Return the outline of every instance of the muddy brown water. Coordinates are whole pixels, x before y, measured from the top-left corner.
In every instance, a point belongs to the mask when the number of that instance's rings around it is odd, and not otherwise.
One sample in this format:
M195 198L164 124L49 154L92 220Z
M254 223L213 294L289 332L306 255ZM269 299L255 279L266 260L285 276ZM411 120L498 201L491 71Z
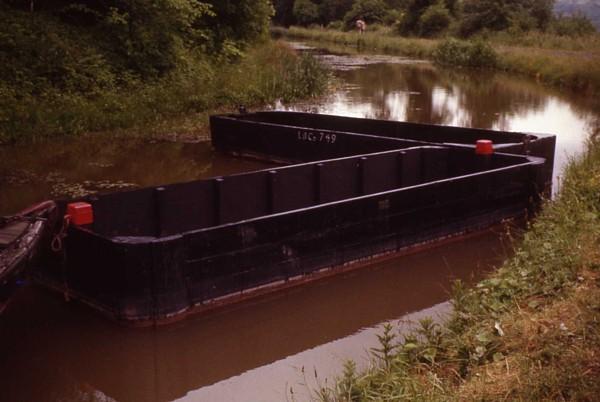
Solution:
M30 285L21 289L0 320L0 401L277 401L293 399L308 400L311 389L340 372L344 359L351 358L366 366L368 348L375 346L381 323L391 319L403 332L410 321L428 315L440 320L451 310L446 300L454 278L471 283L498 265L509 255L511 246L499 229L464 240L370 266L358 271L266 297L211 314L193 317L168 327L144 330L120 328L77 303L65 303L61 296ZM429 63L399 58L358 54L348 49L316 52L333 67L339 79L339 88L329 97L293 106L273 105L278 108L367 117L558 134L555 174L556 184L568 157L581 153L586 136L599 132L600 122L596 100L577 94L546 88L533 81L500 74L436 68ZM92 191L108 191L177 182L263 168L266 164L228 158L214 153L208 144L161 143L90 136L24 146L0 147L0 215L11 213L39 200L76 195Z

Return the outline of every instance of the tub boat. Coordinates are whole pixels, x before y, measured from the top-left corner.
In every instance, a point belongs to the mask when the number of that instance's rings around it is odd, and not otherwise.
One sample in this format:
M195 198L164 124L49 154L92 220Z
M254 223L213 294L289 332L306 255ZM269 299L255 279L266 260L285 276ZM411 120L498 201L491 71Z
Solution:
M212 143L217 151L278 161L282 166L240 174L57 201L58 216L67 216L70 223L57 222L52 230L62 236L61 248L44 246L43 261L34 272L38 281L87 304L115 320L132 325L153 325L169 322L193 312L209 310L360 267L376 259L389 257L482 231L507 220L531 216L551 186L555 136L523 134L285 112L211 116ZM495 152L473 146L478 139L493 139Z

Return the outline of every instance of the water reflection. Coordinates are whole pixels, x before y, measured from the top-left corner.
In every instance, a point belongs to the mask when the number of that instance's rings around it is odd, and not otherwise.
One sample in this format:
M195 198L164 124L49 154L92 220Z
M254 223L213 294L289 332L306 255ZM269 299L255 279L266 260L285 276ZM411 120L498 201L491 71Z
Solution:
M570 92L544 87L534 81L497 72L466 70L457 69L453 70L440 69L428 63L407 64L398 63L370 64L348 70L344 68L336 70L336 74L343 84L332 96L312 103L289 106L277 105L277 109L311 111L339 115L491 129L557 134L557 147L555 163L555 177L560 174L569 156L573 156L581 151L587 137L598 130L598 114L599 100ZM340 62L334 62L332 68L337 68Z
M0 147L0 216L13 213L36 202L63 197L74 197L97 191L104 192L122 189L167 184L264 168L273 165L250 160L230 158L213 152L210 143L149 142L142 140L95 136L86 136L75 138L10 146Z

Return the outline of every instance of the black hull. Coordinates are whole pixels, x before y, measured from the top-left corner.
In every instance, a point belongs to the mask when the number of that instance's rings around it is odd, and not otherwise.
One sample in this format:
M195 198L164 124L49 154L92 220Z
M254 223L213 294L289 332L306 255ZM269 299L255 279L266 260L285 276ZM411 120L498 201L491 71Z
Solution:
M260 112L244 114L216 115L210 117L212 142L217 150L235 155L250 156L275 162L296 163L343 157L381 151L419 146L436 145L473 149L477 140L487 139L492 141L497 152L540 157L545 159L544 172L545 192L547 196L551 187L556 143L556 136L549 134L512 132L371 119L296 112L281 112Z
M551 165L545 158L499 153L482 157L465 144L437 146L413 140L338 132L334 141L315 148L313 141L297 140L298 128L268 126L265 130L234 120L235 131L231 131L229 117L212 127L215 148L226 152L270 155L274 159L303 160L307 162L289 166L223 177L85 198L93 207L95 219L92 225L70 226L63 253L54 253L47 249L45 263L37 275L43 283L77 298L116 320L135 325L155 324L180 318L193 311L202 311L352 269L374 259L406 252L487 229L506 220L530 216L538 207L542 193L548 190ZM554 149L554 137L543 137L518 146L529 147L532 141ZM64 212L66 202L60 202L59 209ZM224 123L230 129L221 132Z

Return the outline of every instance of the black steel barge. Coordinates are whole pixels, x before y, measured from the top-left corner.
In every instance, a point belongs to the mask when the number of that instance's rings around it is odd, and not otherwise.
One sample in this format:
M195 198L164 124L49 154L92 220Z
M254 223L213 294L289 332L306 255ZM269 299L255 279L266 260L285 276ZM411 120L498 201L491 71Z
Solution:
M404 147L427 145L441 145L474 149L478 140L485 139L492 141L495 152L537 156L545 159L544 173L546 190L551 189L556 140L556 136L551 134L513 132L404 122L297 112L275 111L210 116L210 121L213 146L219 151L237 155L288 163L306 162L394 149L399 146Z
M77 298L119 321L139 325L167 322L190 312L212 308L357 267L374 258L388 256L485 229L500 222L534 213L551 182L554 137L400 124L407 132L379 129L369 132L360 129L364 119L349 119L341 131L307 124L340 118L319 115L266 113L212 117L213 144L218 151L257 156L296 164L235 175L87 197L81 199L57 202L61 216L76 203L87 208L85 220L69 224L59 252L46 249L44 263L35 273L41 282ZM480 138L492 138L496 143L496 152L476 152L472 145ZM431 137L421 138L413 129L429 133Z

